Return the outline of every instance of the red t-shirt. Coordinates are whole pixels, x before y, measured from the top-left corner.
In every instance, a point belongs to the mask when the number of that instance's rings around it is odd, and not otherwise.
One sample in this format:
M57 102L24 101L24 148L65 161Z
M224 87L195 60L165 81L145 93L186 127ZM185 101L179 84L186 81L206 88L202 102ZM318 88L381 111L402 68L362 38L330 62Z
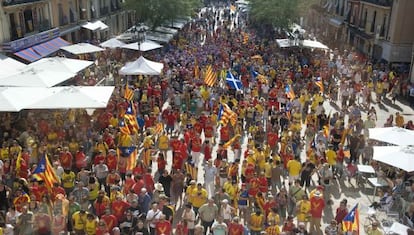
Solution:
M239 235L244 233L244 229L243 225L235 223L230 223L228 226L228 235Z
M312 217L320 218L322 217L322 213L324 209L325 205L325 202L323 198L315 197L315 196L310 198L311 208L310 213Z
M156 223L156 234L160 234L161 235L161 234L170 235L172 231L172 227L170 222L166 220L162 221L160 221Z

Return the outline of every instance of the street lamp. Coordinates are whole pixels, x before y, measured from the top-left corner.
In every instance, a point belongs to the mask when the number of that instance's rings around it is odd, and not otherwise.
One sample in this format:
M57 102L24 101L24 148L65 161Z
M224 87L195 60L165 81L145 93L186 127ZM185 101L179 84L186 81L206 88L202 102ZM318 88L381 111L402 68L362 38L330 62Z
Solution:
M133 39L137 41L138 45L138 50L141 51L140 44L145 41L145 39L146 27L142 24L137 25L139 26L134 26L132 30L133 38Z

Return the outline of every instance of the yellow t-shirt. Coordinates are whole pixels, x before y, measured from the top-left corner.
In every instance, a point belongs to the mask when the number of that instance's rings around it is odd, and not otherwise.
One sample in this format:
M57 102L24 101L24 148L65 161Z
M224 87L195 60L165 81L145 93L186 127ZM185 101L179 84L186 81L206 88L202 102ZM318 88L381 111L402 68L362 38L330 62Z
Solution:
M66 188L73 188L74 186L74 184L76 176L74 172L72 170L71 172L67 174L68 173L63 172L61 176L61 179L63 183L63 187Z
M272 167L270 163L268 162L266 162L264 168L264 173L266 178L271 178L272 174Z
M298 211L297 218L299 222L305 222L307 220L308 214L309 213L311 208L311 204L309 200L302 200L298 202Z
M196 190L196 185L191 185L187 187L186 191L187 199L189 203L192 203L193 199L193 197L192 193L194 190L195 188Z
M0 158L1 160L5 160L9 158L9 149L7 148L1 148L0 153Z
M195 188L192 192L192 205L197 208L199 208L204 204L206 203L208 198L208 194L206 190L205 189L201 189L199 192L198 188Z
M336 152L331 149L328 149L326 152L327 163L332 166L336 164Z
M279 224L280 222L280 218L279 214L272 211L270 211L267 217L267 221L269 224L273 221L275 224Z
M167 150L169 146L169 140L168 136L164 135L161 135L158 139L158 148L161 150Z
M280 229L278 225L275 225L267 227L265 231L266 231L266 234L271 235L279 235L280 233Z
M96 183L93 185L90 184L89 187L89 200L95 200L98 196L100 187L98 186L100 186L98 182L94 182Z
M95 219L91 220L87 219L85 225L85 233L88 235L95 235L96 233L97 224L97 220Z
M298 176L300 173L300 171L302 167L300 162L296 160L289 160L287 164L288 171L290 176Z
M261 231L263 228L264 217L263 214L257 215L256 213L252 213L250 217L250 229L253 231Z
M87 213L84 213L82 216L79 211L77 212L75 212L72 216L72 220L74 223L74 229L79 230L84 230L86 221Z
M154 144L151 136L148 136L144 138L143 145L144 148L149 148Z

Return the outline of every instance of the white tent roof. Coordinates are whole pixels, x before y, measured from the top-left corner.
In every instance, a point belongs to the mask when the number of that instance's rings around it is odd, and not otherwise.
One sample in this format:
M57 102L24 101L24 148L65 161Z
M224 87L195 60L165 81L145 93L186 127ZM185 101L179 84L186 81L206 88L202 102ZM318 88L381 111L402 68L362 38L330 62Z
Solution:
M0 87L0 112L17 112L23 109L28 105L41 99L44 98L47 88L23 87Z
M128 62L125 66L120 69L119 73L122 75L160 75L164 66L162 63L160 63L148 60L141 56L140 58L133 62Z
M125 45L125 43L115 38L112 38L100 44L101 47L108 48L116 48L121 47Z
M0 78L0 86L25 87L51 87L61 83L75 76L76 74L72 72L66 71L60 71L44 68L29 67L27 68L19 69L17 73L9 76Z
M68 45L70 46L61 47L61 49L73 54L77 55L80 54L85 54L97 52L103 51L105 50L101 48L88 43L77 43L79 44Z
M382 128L370 128L369 131L369 138L372 139L396 145L414 145L414 131L402 128L396 127L386 127Z
M311 40L304 40L303 43L303 47L313 48L318 49L329 49L328 46L325 45L320 42Z
M79 108L104 108L106 107L115 87L111 86L71 86L69 87L56 87L48 88L45 93L46 95L40 100L33 102L25 107L27 109L56 109Z
M2 54L0 54L0 77L2 77L10 75L16 72L17 69L20 69L25 67L26 65L16 60L6 56Z
M289 39L276 39L276 41L279 47L283 48L290 47L291 45Z
M75 74L79 72L92 65L94 62L92 61L73 59L62 57L50 57L48 58L42 58L42 59L32 63L27 66L27 68L41 69L57 71L65 71L70 72Z
M160 26L154 29L156 30L153 31L164 33L172 34L174 35L178 33L178 30L167 26Z
M374 146L374 154L373 159L384 163L397 168L404 170L408 172L414 172L414 147L410 146Z
M122 48L130 49L135 50L144 51L148 51L156 49L162 48L162 45L159 44L155 42L148 40L147 40L141 43L140 44L138 49L138 43L136 42L132 43L122 46Z
M88 29L92 31L99 30L105 30L109 28L108 26L101 21L99 20L98 20L94 22L87 22L82 25L82 27Z

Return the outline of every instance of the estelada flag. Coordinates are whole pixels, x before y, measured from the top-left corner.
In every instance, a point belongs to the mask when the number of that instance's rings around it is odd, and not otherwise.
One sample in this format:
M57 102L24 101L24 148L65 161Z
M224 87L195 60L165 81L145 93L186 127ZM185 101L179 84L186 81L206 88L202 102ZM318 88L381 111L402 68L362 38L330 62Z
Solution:
M56 174L49 160L46 155L45 153L40 160L37 166L32 175L35 179L44 181L47 188L50 190L52 189L54 183L60 183L60 180Z
M134 146L130 146L128 147L118 147L117 150L118 157L122 157L127 158L127 172L128 170L132 170L135 168L137 159L137 148Z
M342 228L344 232L349 232L347 231L353 232L357 232L358 235L359 235L359 215L358 204L356 204L352 210L347 214L343 220L342 224L343 228Z

